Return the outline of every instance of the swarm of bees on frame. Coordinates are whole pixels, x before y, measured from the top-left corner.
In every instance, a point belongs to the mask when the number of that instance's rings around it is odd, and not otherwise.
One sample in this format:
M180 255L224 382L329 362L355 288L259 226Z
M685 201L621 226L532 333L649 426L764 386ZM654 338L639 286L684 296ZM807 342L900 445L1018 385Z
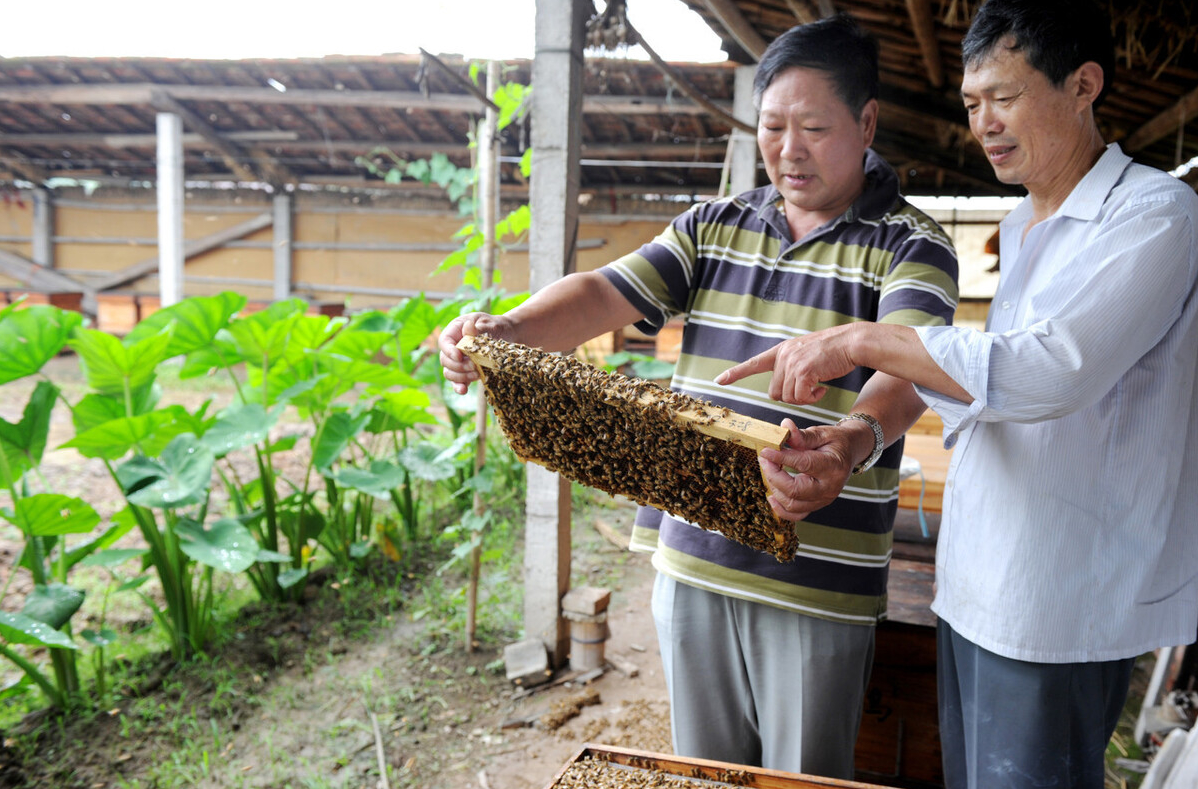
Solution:
M747 771L730 769L693 768L690 776L667 773L655 768L652 759L629 758L627 766L604 758L605 754L599 753L592 757L579 759L571 763L556 780L551 789L692 789L697 786L711 786L712 780L723 786L754 786L756 782L753 774Z
M710 411L711 403L666 389L652 382L602 370L575 359L483 336L471 338L477 357L489 360L487 364L478 364L489 402L512 449L522 460L535 462L578 482L662 510L752 548L772 554L781 562L792 559L799 544L792 525L777 518L766 501L767 489L754 449L702 432L691 423L679 423L676 413L701 407ZM724 408L724 416L737 416Z

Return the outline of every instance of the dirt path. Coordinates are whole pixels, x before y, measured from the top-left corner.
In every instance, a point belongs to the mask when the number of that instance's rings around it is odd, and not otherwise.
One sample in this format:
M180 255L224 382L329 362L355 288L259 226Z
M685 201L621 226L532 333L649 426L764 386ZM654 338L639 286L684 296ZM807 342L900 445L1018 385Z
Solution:
M502 743L482 755L476 774L452 785L467 789L543 789L584 743L600 743L670 753L669 707L650 607L653 572L646 557L636 557L627 587L614 595L609 618L610 638L605 647L606 654L635 664L637 671L634 678L612 669L586 687L562 686L537 692L512 702L504 714L515 720L554 711L557 704L573 704L584 699L588 691L596 692L600 703L581 707L578 715L552 732L539 723L529 728L501 730Z

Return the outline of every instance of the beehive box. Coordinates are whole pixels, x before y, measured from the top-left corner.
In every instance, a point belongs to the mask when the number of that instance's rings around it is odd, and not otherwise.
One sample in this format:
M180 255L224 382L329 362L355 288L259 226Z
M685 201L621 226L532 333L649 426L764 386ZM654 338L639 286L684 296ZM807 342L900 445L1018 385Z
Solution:
M578 360L482 336L463 338L457 346L475 362L500 426L516 454L523 460L535 462L579 482L660 509L753 548L770 553L780 561L791 560L798 546L793 525L774 516L766 498L768 490L757 457L763 447L781 448L788 434L784 428L666 389L655 383L601 370Z
M877 785L797 774L702 759L681 757L607 745L585 744L559 771L544 789L700 789L714 787L755 787L759 789L883 789Z

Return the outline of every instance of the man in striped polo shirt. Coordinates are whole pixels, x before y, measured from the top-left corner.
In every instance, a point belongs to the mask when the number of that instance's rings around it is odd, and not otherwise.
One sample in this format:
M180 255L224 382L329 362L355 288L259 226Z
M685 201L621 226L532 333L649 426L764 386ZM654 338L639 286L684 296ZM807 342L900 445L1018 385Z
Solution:
M481 333L550 350L568 350L595 336L633 323L652 334L674 316L686 317L682 348L672 388L789 428L788 449L768 453L763 466L772 489L771 506L794 523L802 547L786 563L659 511L641 508L634 531L632 549L651 551L658 574L652 601L670 699L674 750L682 755L844 778L853 777L853 751L873 655L874 625L885 615L887 573L896 505L902 435L924 409L911 385L858 369L831 383L831 394L816 407L791 407L769 397L767 375L722 388L713 381L720 372L785 340L814 330L863 320L934 326L949 323L957 301L955 252L940 227L901 198L895 172L870 149L877 119L877 44L843 15L791 29L770 45L759 64L753 91L759 112L758 141L771 185L693 206L649 244L599 270L566 276L504 316L473 314L454 320L440 336L441 358L448 379L462 391L478 374L454 345L464 335Z

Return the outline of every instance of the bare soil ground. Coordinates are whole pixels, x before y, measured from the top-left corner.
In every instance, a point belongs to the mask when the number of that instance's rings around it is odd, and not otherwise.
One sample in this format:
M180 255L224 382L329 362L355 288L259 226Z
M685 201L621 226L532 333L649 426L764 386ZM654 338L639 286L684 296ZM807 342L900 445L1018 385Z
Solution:
M611 668L586 684L560 680L571 675L567 667L543 687L524 690L507 681L496 662L503 656L499 645L468 654L458 640L430 634L432 623L413 622L405 609L382 615L380 628L354 636L338 634L337 618L363 615L346 612L329 576L307 604L270 610L251 605L209 661L182 667L165 662L142 667L128 694L109 712L41 725L38 736L17 746L10 737L0 755L0 786L72 787L167 786L240 787L445 787L449 789L529 789L545 787L585 742L596 742L670 752L668 707L648 605L652 571L645 560L635 557L624 565L620 587L613 595L607 653L638 666L634 677ZM382 783L380 764L386 764L388 783ZM374 582L387 582L384 569Z

